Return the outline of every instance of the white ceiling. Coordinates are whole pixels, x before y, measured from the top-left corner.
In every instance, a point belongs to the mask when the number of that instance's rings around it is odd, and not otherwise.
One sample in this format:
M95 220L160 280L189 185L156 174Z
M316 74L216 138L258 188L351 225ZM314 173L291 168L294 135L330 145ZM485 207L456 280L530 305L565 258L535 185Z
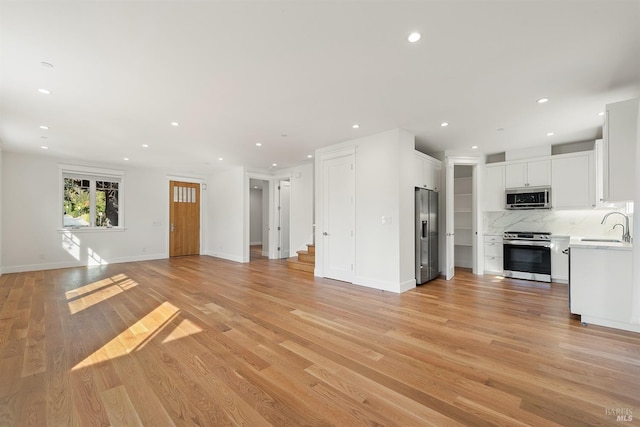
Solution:
M4 151L19 151L120 164L147 166L202 173L237 165L266 170L275 162L279 168L302 163L317 148L399 127L414 133L420 151L467 150L474 144L481 153L493 153L515 148L595 139L601 132L604 104L640 96L640 1L447 1L329 1L103 2L0 2L0 139ZM406 41L410 31L422 32L422 39L413 45ZM38 94L37 88L50 89L51 95ZM542 96L551 99L547 104L535 103ZM52 69L41 65L42 60L55 65Z

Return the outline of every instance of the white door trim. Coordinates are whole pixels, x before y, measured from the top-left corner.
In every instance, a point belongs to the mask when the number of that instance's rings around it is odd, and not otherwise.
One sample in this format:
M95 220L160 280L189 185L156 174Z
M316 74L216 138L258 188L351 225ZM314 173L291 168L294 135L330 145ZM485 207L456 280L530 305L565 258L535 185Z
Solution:
M454 245L454 213L453 209L454 201L454 165L467 165L473 167L472 208L473 213L472 222L472 252L473 256L472 267L473 274L482 274L483 270L483 244L481 240L483 233L483 213L479 202L484 179L483 172L484 159L477 157L467 156L445 155L445 195L446 199L445 230L445 274L447 281L453 277L455 264L453 247Z

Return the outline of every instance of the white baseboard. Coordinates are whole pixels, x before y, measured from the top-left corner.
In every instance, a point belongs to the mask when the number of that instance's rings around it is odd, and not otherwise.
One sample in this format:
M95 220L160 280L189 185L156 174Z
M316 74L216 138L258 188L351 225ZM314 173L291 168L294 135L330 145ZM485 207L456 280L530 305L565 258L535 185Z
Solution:
M82 267L91 267L105 265L122 263L154 260L167 258L166 254L148 254L146 255L114 258L107 261L84 263L80 261L56 262L10 266L6 266L2 268L2 274L6 274L15 273L56 269Z
M599 318L585 315L581 315L581 322L587 325L591 324L603 326L618 329L639 333L640 333L640 324L633 324L631 323L612 320Z
M400 284L399 289L400 287L400 293L402 293L412 289L416 288L416 278L409 280Z
M415 288L416 284L415 279L410 280L402 283L388 282L375 279L359 277L355 277L353 283L354 284L367 287L395 293L401 293L411 289Z
M242 263L246 263L250 261L249 257L240 256L235 254L230 254L222 253L211 251L205 251L204 255L206 255L214 257Z

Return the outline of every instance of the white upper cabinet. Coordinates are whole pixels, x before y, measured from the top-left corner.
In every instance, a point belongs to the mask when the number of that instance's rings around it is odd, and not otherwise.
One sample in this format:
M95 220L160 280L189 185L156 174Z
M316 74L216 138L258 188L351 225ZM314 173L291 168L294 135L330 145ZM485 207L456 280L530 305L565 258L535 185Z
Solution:
M511 163L507 164L505 168L505 188L511 188L535 187L542 186L549 186L551 183L551 174L550 159L537 160L525 162Z
M485 180L483 200L483 211L499 211L505 209L505 168L504 164L500 164L496 165L485 165Z
M428 189L436 191L440 191L441 162L426 155L418 152L417 151L413 161L414 183L415 187Z
M595 164L593 152L581 152L578 153L554 156L551 161L552 169L552 207L555 209L578 209L591 208L595 207Z
M603 201L617 202L630 200L634 200L635 164L635 154L638 137L638 118L639 98L607 105L603 133L604 140L603 157L599 160L603 161Z

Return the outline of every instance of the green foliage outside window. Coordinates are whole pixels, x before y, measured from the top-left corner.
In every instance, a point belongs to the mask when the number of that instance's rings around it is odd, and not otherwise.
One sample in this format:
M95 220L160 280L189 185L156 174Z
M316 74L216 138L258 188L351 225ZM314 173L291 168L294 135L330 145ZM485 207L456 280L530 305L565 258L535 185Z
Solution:
M95 196L95 219L94 223L96 227L107 227L118 226L119 208L119 183L117 182L69 178L64 178L64 199L63 203L64 215L64 226L77 227L86 227L91 226L91 192L93 189Z
M81 225L88 226L90 223L90 185L89 180L74 179L70 178L64 178L64 215L70 217L76 220L74 225ZM65 224L68 222L65 217Z

